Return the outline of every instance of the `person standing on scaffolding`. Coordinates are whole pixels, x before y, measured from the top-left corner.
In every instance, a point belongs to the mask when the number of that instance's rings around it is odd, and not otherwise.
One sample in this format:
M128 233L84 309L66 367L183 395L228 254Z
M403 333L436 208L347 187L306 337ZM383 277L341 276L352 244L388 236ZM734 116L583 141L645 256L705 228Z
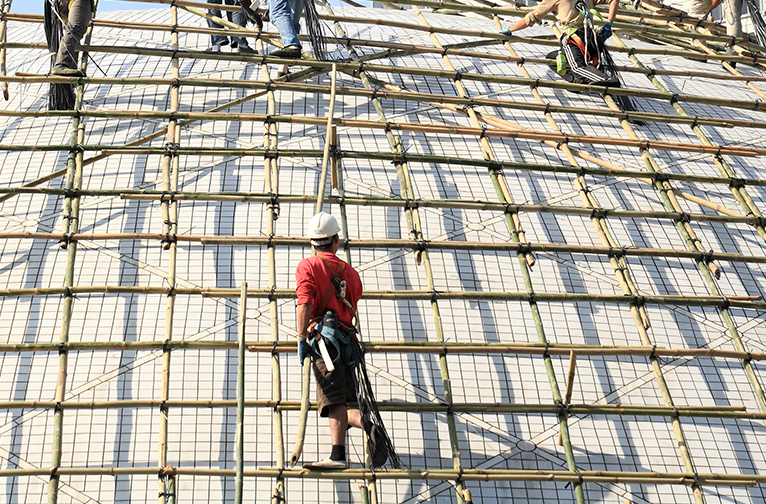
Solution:
M56 53L56 59L50 74L62 76L83 76L77 67L78 61L78 54L77 47L84 35L92 18L94 7L93 0L45 0L46 22L46 31L49 24L62 23L62 35Z
M585 83L595 85L620 86L619 78L608 75L599 68L600 64L599 59L600 48L612 33L612 24L617 14L619 7L619 0L543 0L537 8L518 21L509 28L499 33L506 35L510 35L514 32L528 27L540 22L547 14L552 12L563 26L563 35L560 41L562 51L573 75ZM597 33L592 27L592 23L584 24L584 20L593 12L595 5L609 3L609 13L606 21Z
M336 219L326 212L320 212L312 217L309 223L310 244L316 249L316 255L302 260L296 270L298 353L301 365L306 357L313 356L313 369L317 385L317 399L319 415L329 419L332 442L332 450L329 458L303 466L309 469L346 469L346 432L349 426L363 428L363 420L359 409L346 405L356 403L356 390L351 366L347 361L348 338L356 338L353 323L357 304L362 294L361 280L355 269L337 257L340 228ZM341 337L332 339L326 335L333 324Z
M231 36L231 48L236 50L240 53L255 53L256 51L250 47L245 37L239 37ZM228 36L215 34L211 36L211 46L207 52L221 52L221 47L229 44ZM241 11L226 11L226 18L231 22L244 28L247 26L247 17ZM240 4L237 0L207 0L208 4L229 5L235 6ZM222 12L217 9L210 9L209 14L223 19ZM208 19L208 26L212 28L224 28L212 20Z

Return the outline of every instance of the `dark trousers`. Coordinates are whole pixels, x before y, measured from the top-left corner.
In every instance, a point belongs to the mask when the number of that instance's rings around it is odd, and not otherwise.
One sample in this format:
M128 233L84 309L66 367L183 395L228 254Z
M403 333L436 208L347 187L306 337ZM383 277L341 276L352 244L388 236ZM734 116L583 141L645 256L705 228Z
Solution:
M227 11L224 17L221 10L216 9L212 9L208 11L212 15L229 21L240 26L245 27L247 23L247 19L240 10L235 12ZM222 35L211 35L211 44L226 45L230 42L227 37ZM247 40L243 37L232 37L232 42L233 46L248 46ZM207 3L213 4L239 5L235 0L207 0ZM208 25L213 28L222 28L222 26L208 19Z
M565 36L561 40L561 45L572 73L581 80L588 84L600 84L609 80L609 77L603 72L594 66L589 65L586 61L582 50ZM588 52L592 55L598 55L598 48L595 33L591 33L588 39ZM577 30L575 35L584 41L587 40L583 28Z
M65 27L63 36L60 42L55 65L63 65L74 70L77 66L78 55L77 50L77 46L84 35L91 20L93 11L93 5L92 0L75 0L69 8L69 0L57 0L57 4L61 17L68 21L68 29Z

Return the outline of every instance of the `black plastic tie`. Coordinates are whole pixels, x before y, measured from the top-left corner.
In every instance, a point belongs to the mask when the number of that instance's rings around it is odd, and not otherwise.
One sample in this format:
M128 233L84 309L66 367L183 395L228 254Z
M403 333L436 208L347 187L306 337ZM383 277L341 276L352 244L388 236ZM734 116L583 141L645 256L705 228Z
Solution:
M51 468L51 477L56 477L58 469L58 467L55 467ZM57 410L60 404L60 403L57 403L56 408Z
M60 342L58 349L59 356L60 355L66 353L67 349L66 348L67 344L64 342Z
M546 103L546 105L544 111L544 112L546 115L550 113L550 103Z
M462 467L462 465L459 470L456 478L456 482L462 482L464 471Z
M271 356L274 357L277 355L277 350L276 352L277 346L277 341L273 341L271 351Z
M446 356L448 353L448 348L446 345L445 341L442 340L441 343L443 354Z
M749 351L747 351L746 354L747 354L747 358L744 360L747 362L751 362L753 360L752 353Z
M698 126L698 117L696 114L693 121L691 124L691 128L694 128Z
M78 153L84 153L85 151L84 146L78 143L74 143L70 148L69 152L77 154Z
M180 147L181 146L177 143L171 142L167 142L164 146L164 150L166 154L170 155L172 157L176 156ZM172 117L174 113L171 112L171 120L174 118Z
M656 357L656 352L657 346L655 343L652 347L652 349L649 355L649 359L655 359Z
M379 88L375 87L372 92L371 97L370 99L373 100L377 99L377 95L379 90Z
M595 207L592 210L591 214L591 218L605 218L607 215L607 209Z
M454 80L457 81L461 81L463 77L463 73L461 71L457 70L455 71Z
M160 411L167 411L166 402L166 400L162 400L159 405L159 407ZM163 470L160 470L160 474L163 475Z
M519 65L524 65L526 62L526 58L522 56L517 63Z
M482 130L480 134L479 138L482 139L486 137L487 128L486 125L482 125Z
M641 295L636 294L634 295L633 296L633 302L634 306L639 307L644 306L645 302L645 297Z
M688 223L691 221L691 217L689 213L685 212L680 212L679 217L680 222L684 223Z
M175 295L176 288L172 286L171 286L168 292L167 297L171 297Z
M741 178L730 178L729 185L730 188L737 188L744 187L745 185L745 180Z
M271 91L274 89L272 89L275 85L275 81L274 83L273 79L268 79L270 80L266 83L265 90L267 91ZM268 115L270 116L267 116L267 120L272 116Z
M390 132L391 130L392 123L390 121L386 121L384 131L386 132Z
M550 357L549 353L549 349L550 343L547 341L546 341L543 353L542 352L542 356L544 359Z
M276 479L277 477L277 480L283 479L283 474L285 469L284 467L280 467ZM271 498L273 498L277 497L276 495ZM285 499L281 498L279 499L283 500Z
M438 297L438 292L435 288L431 293L431 302L436 302Z
M275 295L276 285L272 285L268 295L268 299L271 303L272 302L275 300Z
M74 295L70 287L69 286L65 286L67 287L64 287L64 294L65 298L74 298Z
M560 148L562 144L567 144L569 143L569 139L567 134L566 132L562 132L563 137L564 135L564 140L562 141L557 142L557 148Z
M678 408L674 405L671 405L671 407L673 410L674 411L673 416L677 418L679 417L679 412Z
M723 295L722 297L723 299L722 304L722 308L725 309L729 309L731 305L731 301L729 300L727 296Z
M278 410L281 404L281 400L277 400L275 404L274 405L273 410L275 413L279 411Z
M515 204L507 203L503 203L504 209L504 213L507 214L518 213L519 211L519 205Z
M678 96L680 96L676 93L675 93L671 96L670 103L671 105L677 102L678 102Z

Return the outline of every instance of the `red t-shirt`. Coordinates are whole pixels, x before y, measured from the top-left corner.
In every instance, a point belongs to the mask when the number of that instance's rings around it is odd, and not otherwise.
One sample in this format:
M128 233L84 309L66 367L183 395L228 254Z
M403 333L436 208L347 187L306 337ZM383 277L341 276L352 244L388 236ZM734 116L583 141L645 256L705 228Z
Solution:
M312 304L311 318L318 316L319 306L328 289L332 290L327 307L336 313L340 322L348 326L352 325L353 314L346 305L335 297L335 289L331 282L331 277L341 263L346 264L340 277L347 282L347 292L346 297L350 304L356 309L358 301L362 294L362 285L358 273L349 265L333 254L328 252L322 252L314 256L303 259L299 264L296 270L296 282L297 304ZM331 264L329 268L325 261Z

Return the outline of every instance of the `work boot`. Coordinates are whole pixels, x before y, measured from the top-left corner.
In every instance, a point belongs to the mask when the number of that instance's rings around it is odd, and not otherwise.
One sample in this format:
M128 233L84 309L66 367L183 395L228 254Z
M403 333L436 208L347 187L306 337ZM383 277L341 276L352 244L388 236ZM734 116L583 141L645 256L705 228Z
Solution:
M291 45L271 52L267 55L280 58L295 59L301 58L301 45Z
M347 469L349 464L344 460L333 460L329 458L323 460L308 464L304 464L303 468L313 470L340 470Z
M84 77L85 75L80 70L73 68L67 66L62 64L58 64L53 67L50 73L52 75L72 77Z
M240 45L237 50L238 53L243 54L257 54L257 50L254 49L247 45Z

